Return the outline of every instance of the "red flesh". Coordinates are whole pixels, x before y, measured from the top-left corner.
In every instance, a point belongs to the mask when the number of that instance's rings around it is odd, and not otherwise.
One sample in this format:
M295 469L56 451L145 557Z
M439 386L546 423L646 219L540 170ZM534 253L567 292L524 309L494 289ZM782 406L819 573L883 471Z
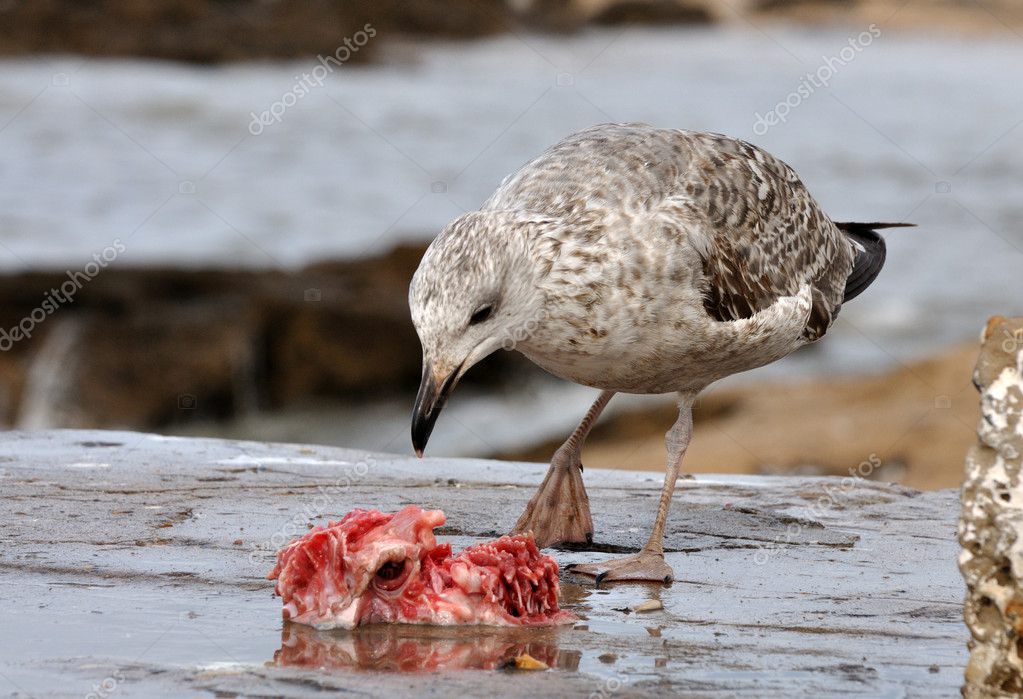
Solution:
M449 544L437 544L432 530L445 522L444 512L409 506L392 515L370 510L355 510L339 521L312 530L279 551L277 564L267 578L277 579L276 592L284 599L283 618L321 628L347 628L374 623L406 623L443 625L544 626L571 623L576 617L558 608L558 563L539 552L531 535L504 536L496 541L470 546L454 557Z

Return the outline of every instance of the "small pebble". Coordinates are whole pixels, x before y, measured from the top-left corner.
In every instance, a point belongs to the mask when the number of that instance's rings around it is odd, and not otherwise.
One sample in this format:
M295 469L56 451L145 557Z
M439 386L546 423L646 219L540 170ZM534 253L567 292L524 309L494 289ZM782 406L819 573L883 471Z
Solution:
M659 610L663 609L663 603L659 600L646 600L632 607L632 611L639 613Z
M546 670L550 667L545 663L533 657L527 653L523 653L514 659L514 668L521 670Z

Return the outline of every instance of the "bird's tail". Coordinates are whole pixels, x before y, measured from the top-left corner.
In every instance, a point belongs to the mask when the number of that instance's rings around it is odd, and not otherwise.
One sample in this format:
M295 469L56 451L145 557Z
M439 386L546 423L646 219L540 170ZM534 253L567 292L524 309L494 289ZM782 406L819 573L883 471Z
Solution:
M853 242L856 252L852 271L847 280L844 292L843 303L855 298L871 284L882 268L886 257L886 248L885 241L877 231L879 229L916 226L915 224L903 223L881 223L835 222L836 226Z

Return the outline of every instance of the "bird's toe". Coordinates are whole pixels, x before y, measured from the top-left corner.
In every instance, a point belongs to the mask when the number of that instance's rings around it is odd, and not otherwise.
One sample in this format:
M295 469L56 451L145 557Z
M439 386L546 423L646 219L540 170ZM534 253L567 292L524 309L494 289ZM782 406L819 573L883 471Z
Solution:
M551 473L538 490L513 528L511 533L523 533L532 532L538 546L542 548L564 543L591 544L593 537L593 525L587 497L578 468L552 468Z
M673 571L660 554L644 552L634 555L612 560L588 564L571 564L565 569L570 572L594 577L596 585L606 582L620 581L651 582L670 584L674 579Z

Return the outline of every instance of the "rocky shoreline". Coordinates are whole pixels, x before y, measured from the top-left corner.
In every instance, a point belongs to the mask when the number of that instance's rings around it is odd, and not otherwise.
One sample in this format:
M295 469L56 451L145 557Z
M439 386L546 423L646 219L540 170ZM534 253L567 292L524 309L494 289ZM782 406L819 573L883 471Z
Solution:
M71 54L111 57L140 57L200 63L332 55L369 26L373 35L454 38L475 38L525 30L552 32L576 31L589 26L730 23L742 26L780 21L810 24L847 24L857 26L878 23L886 27L939 28L968 31L1014 31L1023 25L1023 7L1008 0L965 3L954 0L857 0L846 2L819 0L378 0L328 0L268 2L257 1L167 0L131 4L114 0L85 3L62 0L27 1L0 2L0 55ZM345 53L347 61L358 62L371 59L378 47L376 39Z

